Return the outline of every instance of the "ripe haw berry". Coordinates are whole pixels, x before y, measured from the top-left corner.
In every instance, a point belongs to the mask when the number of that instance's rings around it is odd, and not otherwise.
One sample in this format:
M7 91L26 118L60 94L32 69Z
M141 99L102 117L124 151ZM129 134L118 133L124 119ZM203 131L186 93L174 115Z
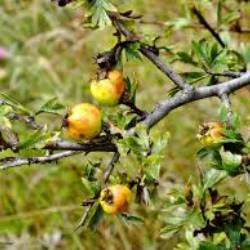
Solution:
M69 137L76 140L85 139L91 139L95 137L101 132L102 124L101 111L95 106L91 104L87 103L80 103L82 104L75 105L70 111L65 119L65 123Z
M117 214L119 213L126 212L131 201L132 197L132 193L130 189L127 186L123 185L113 185L111 186L103 189L101 192L99 200L102 208L107 214Z
M96 101L100 103L101 104L113 106L118 104L125 90L125 84L122 73L120 71L116 70L112 70L107 73L107 77L103 79L99 80L95 80L91 82L91 87L90 87L92 95Z
M225 136L223 132L224 128L222 124L218 122L208 122L210 123L205 123L199 127L199 133L197 136L198 138L204 146L209 147L216 146L220 144L224 138Z

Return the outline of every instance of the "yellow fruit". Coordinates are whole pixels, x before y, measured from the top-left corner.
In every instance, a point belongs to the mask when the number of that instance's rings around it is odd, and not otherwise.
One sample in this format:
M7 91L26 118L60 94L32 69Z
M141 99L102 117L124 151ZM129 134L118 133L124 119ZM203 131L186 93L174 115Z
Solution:
M76 140L87 139L91 139L97 136L101 131L102 126L101 111L95 106L91 104L87 103L83 103L76 105L73 107L69 113L68 117L66 119L67 128L69 137Z
M91 82L91 86L90 88L92 95L96 101L100 103L101 104L113 106L119 103L120 100L124 92L125 88L125 84L122 73L120 71L116 70L111 70L108 74L107 78L100 80L95 80Z
M210 122L203 124L200 128L200 132L199 130L198 138L204 146L209 147L218 146L222 141L224 139L223 126L221 123L217 122Z
M126 212L131 201L132 197L132 193L128 187L123 185L113 185L111 186L106 188L101 191L100 197L99 201L102 208L107 214L116 214L124 212Z

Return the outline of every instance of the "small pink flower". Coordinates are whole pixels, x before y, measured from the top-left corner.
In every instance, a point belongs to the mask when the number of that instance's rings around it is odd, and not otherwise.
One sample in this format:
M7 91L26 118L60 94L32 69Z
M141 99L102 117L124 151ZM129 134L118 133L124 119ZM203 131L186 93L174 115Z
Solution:
M9 58L9 52L5 49L6 48L0 47L0 61L3 61Z

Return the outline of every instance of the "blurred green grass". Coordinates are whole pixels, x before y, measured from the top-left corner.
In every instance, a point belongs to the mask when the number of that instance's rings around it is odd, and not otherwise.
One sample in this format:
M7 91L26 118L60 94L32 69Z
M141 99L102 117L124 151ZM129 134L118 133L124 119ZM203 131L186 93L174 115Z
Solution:
M79 205L86 194L81 183L82 169L88 159L102 159L104 165L107 164L107 154L92 154L86 158L82 156L73 157L45 166L24 167L0 173L0 249L55 249L127 249L171 249L178 238L168 241L160 239L159 234L162 223L157 219L159 215L157 209L163 204L160 200L148 208L141 208L137 205L133 205L132 211L145 217L145 225L137 224L125 225L118 218L106 217L96 232L86 231L74 233L73 231L83 211ZM109 29L93 31L83 29L81 25L82 13L70 7L62 9L56 7L49 1L30 0L24 1L0 0L0 46L5 47L10 51L11 57L6 63L0 66L1 71L5 73L0 79L1 91L13 96L21 102L31 108L37 108L46 100L54 96L58 97L66 106L83 101L91 101L89 93L88 83L95 74L95 67L93 61L94 55L111 47L115 40L110 34L114 31ZM173 112L153 130L170 131L171 135L170 143L166 150L166 156L163 165L159 189L160 197L164 200L171 186L182 184L195 176L197 163L194 156L199 147L196 138L198 124L203 121L212 120L218 118L219 100L211 99L188 105ZM158 102L167 96L167 92L171 86L168 80L147 61L126 62L125 73L139 80L138 104L149 110ZM146 20L169 20L181 13L180 2L170 1L166 2L158 0L139 0L135 1L120 1L124 10L131 8L145 15ZM141 29L149 34L160 34L164 36L163 43L172 44L178 47L183 47L195 37L200 36L190 30L184 33L177 32L171 39L165 35L159 27L148 25ZM235 110L243 117L243 124L249 122L250 99L248 91L242 91L232 97ZM238 178L233 181L228 180L223 189L243 199L248 191L242 179ZM242 40L249 41L250 37L245 36L240 38L233 46L238 46ZM52 122L53 117L43 117L43 122ZM6 241L11 241L12 245L1 245ZM119 165L118 170L122 170L124 162ZM183 66L177 66L177 70L181 70ZM244 134L249 134L249 130L245 130Z

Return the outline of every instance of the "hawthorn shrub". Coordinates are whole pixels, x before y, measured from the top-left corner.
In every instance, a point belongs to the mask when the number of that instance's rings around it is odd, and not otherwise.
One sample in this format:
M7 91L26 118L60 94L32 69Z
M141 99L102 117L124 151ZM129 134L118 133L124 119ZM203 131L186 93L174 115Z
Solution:
M96 74L84 84L77 85L76 93L86 90L89 97L72 99L69 105L55 95L40 105L33 108L21 103L15 95L15 91L1 91L0 120L0 144L2 152L0 168L3 176L21 166L39 166L38 173L43 164L57 164L58 160L79 154L78 162L82 162L81 170L77 170L77 177L81 182L84 193L84 198L81 203L85 210L75 227L74 238L83 228L93 235L104 227L112 227L111 216L119 218L124 223L140 229L149 227L147 220L149 216L160 225L152 238L156 241L160 238L160 244L151 243L154 249L165 249L170 246L176 250L250 250L249 220L248 215L249 192L238 194L239 179L250 190L249 168L250 164L249 99L250 71L248 71L250 60L250 47L243 39L238 42L239 36L249 36L249 20L250 6L249 1L219 0L179 1L180 15L167 20L161 17L148 20L141 14L118 1L100 0L55 0L50 3L56 15L61 15L60 7L77 12L78 21L73 28L88 30L88 34L101 32L93 42L101 49L102 45L101 31L108 30L108 35L112 37L109 48L105 48L92 55ZM178 182L175 175L164 182L161 165L167 165L164 170L172 171L165 156L173 144L170 131L158 124L161 120L175 119L171 112L181 107L189 115L187 104L214 97L221 104L213 106L211 101L205 108L219 115L208 115L192 135L192 141L185 144L199 143L199 150L192 152L192 165L182 165L191 169L185 183ZM14 56L3 47L0 51L0 62L3 69L0 73L1 81L12 82L16 75L21 78L35 73L20 68L18 73L12 69L18 64L18 58L14 61ZM241 98L247 107L245 112L235 112L231 100L232 94L241 89L242 98L235 94L235 99ZM49 72L51 85L58 80L58 76L50 69L54 66L47 60L40 58L39 63ZM143 91L150 86L160 73L161 81L158 94ZM144 82L148 79L150 83L140 84L140 77L135 77L139 65L151 64L148 69L136 75L144 75ZM181 148L183 138L178 138L175 157L180 157L185 150ZM154 106L149 108L139 104L138 97L147 101L156 100ZM78 237L75 243L79 249L88 249L88 243L81 242ZM172 134L185 129L185 124L174 124ZM229 182L235 190L235 195L227 193L225 182ZM100 155L106 159L106 154L113 154L108 162L102 160L97 152L106 152ZM129 250L144 247L143 243L137 248L133 241ZM58 34L70 39L65 32L57 30ZM14 10L5 3L6 13ZM40 37L35 37L29 41L32 45ZM190 113L189 119L192 123L196 116ZM39 98L41 88L39 92L34 94L33 99ZM29 79L36 80L41 72L37 70L37 76ZM63 53L58 53L59 60L63 60ZM49 37L47 41L55 34L43 34ZM9 196L7 191L2 191L4 196ZM23 46L22 42L17 46L17 50ZM65 79L70 92L69 81ZM3 197L3 204L8 204ZM48 248L54 243L47 243ZM5 68L12 70L5 72ZM83 46L78 44L72 46Z

